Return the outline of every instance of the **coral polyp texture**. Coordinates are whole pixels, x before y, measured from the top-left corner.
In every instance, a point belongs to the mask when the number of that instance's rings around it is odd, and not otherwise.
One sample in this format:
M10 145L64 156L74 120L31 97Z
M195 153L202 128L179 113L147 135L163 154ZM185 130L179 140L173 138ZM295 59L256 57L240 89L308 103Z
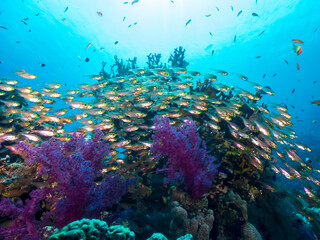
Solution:
M155 132L152 138L154 142L151 148L151 151L156 158L167 157L168 159L163 168L157 170L158 174L162 172L168 175L165 181L167 183L184 182L185 190L191 194L194 198L198 198L208 191L212 185L213 179L217 172L217 165L214 164L215 158L207 154L205 142L202 141L197 131L196 123L188 119L184 123L177 127L171 126L170 121L168 117L161 117L163 118L155 117Z
M9 228L2 228L0 233L8 240L13 234L18 239L23 239L27 236L40 240L44 231L43 227L47 225L55 227L62 227L73 221L86 217L91 218L98 217L103 210L111 206L119 200L121 196L127 192L129 186L134 180L126 180L120 175L107 174L103 176L102 170L106 165L105 159L109 153L109 145L102 139L103 133L98 129L93 138L87 141L84 135L74 135L72 139L65 143L59 141L53 138L48 142L44 142L38 147L33 147L24 142L20 142L15 148L15 151L25 158L26 165L36 165L37 169L37 177L42 179L42 187L31 192L28 201L13 203L9 198L3 198L0 204L0 215L13 219L13 222Z

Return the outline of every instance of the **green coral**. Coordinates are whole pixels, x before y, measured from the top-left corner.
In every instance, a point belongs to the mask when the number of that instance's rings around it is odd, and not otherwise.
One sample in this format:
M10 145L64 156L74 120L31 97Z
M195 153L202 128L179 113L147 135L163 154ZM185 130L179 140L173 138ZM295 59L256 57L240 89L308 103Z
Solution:
M167 239L163 234L159 233L153 233L153 235L149 238L146 240L167 240Z
M83 220L75 221L73 222L64 227L58 232L49 237L49 240L102 240L106 240L109 234L108 230L108 226L106 222L98 220L99 219L81 219Z
M49 240L108 240L112 239L113 240L135 240L135 234L128 228L126 228L121 225L116 225L108 227L107 223L103 221L96 219L83 219L78 221L75 221L64 227L58 232L49 237Z
M135 235L134 232L130 231L130 229L125 227L121 225L113 225L115 226L110 226L109 231L109 235L110 235L112 240L133 240L135 239Z

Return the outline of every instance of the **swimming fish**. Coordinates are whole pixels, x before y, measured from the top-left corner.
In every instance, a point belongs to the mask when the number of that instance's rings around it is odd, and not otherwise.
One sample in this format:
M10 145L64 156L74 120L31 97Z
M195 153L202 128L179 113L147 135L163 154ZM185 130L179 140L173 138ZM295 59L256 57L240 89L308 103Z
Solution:
M19 76L27 79L34 79L38 77L36 75L27 73L23 68L21 71L13 72L15 73Z
M3 26L0 26L0 28L7 30L9 29Z
M300 66L298 62L297 65L297 70L300 70Z
M66 7L64 11L64 14L68 9L68 7Z
M239 16L242 12L242 10L238 12L237 16Z
M284 60L287 65L288 65L288 61L286 60Z
M234 37L234 43L236 43L236 34Z
M312 104L319 105L320 107L320 100L316 100L316 101L311 102Z
M97 11L98 16L102 17L103 15L103 13L98 11L98 13Z
M252 13L252 16L258 16L258 14L256 13Z
M302 41L298 39L293 39L292 41L295 43L299 43L303 44L303 41Z
M206 17L210 17L212 15L210 14L206 15L204 16Z
M135 4L139 2L139 0L135 0L131 2L131 5Z
M190 19L186 22L185 27L191 22L191 19Z
M91 45L91 43L89 43L86 47L85 49L88 49Z
M295 46L297 45L294 45L293 49L295 53L296 51L297 55L300 55L302 51L302 47L299 45Z

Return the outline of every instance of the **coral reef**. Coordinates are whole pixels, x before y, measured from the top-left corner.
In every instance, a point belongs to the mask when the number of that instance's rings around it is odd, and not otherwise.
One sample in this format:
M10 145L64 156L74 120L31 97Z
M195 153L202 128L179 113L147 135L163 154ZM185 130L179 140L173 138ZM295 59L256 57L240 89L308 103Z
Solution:
M166 64L160 63L160 62L162 55L159 53L155 53L153 54L151 53L147 55L148 61L146 62L148 66L149 69L158 68L165 68L166 66Z
M114 61L115 61L113 65L111 65L111 75L114 77L127 75L133 73L129 70L132 69L133 69L137 68L136 63L137 62L137 58L135 57L132 59L128 59L126 64L122 58L121 60L116 56L114 56ZM116 69L113 68L117 67L116 68Z
M217 165L214 164L215 158L207 154L205 143L201 139L197 131L196 123L191 121L190 119L186 121L186 124L182 124L178 127L174 127L170 125L170 121L168 117L159 118L155 117L155 132L152 138L154 143L151 147L151 151L156 158L164 157L168 157L168 161L163 168L157 170L158 173L163 172L167 173L166 183L171 183L183 181L186 191L190 193L193 198L198 198L209 190L213 183L213 179L217 172Z
M178 202L172 202L173 207L171 213L172 219L170 225L170 239L175 239L184 235L188 233L192 235L195 240L205 240L209 239L211 228L212 230L214 220L213 211L211 210L206 210L197 214L197 215L191 218L192 219L188 218L188 213L185 209L180 206Z
M174 49L174 50L173 54L170 54L170 58L169 58L168 62L171 62L171 66L173 67L177 67L186 68L189 64L185 59L185 50L184 48L180 46L180 47Z
M126 180L120 175L114 175L110 173L103 177L101 170L106 166L104 159L109 153L109 145L104 141L100 140L103 136L102 131L96 131L95 137L87 141L83 135L78 136L74 135L70 141L63 143L52 138L47 142L43 142L40 147L32 147L24 142L20 142L16 147L16 152L25 158L26 164L31 165L36 165L37 169L37 177L42 178L44 182L44 186L31 192L30 197L25 202L19 201L15 204L9 198L3 198L0 203L0 215L13 219L13 222L9 228L2 228L1 233L9 240L12 233L19 239L23 236L31 236L40 239L43 232L42 228L46 225L57 227L61 227L73 221L86 217L99 217L101 211L117 202L123 194L127 192L129 186L135 180ZM40 212L41 219L37 217Z
M62 228L62 229L49 237L48 240L82 240L104 240L108 239L109 235L109 229L107 223L103 221L96 219L80 219L82 220L75 221Z

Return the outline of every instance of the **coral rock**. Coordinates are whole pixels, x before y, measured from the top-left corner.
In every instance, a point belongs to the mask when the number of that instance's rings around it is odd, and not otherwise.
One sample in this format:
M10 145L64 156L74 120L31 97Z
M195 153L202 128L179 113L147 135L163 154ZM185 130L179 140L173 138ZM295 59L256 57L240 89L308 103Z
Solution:
M245 223L242 227L242 231L243 239L246 240L262 240L262 237L258 231L252 224L247 222L248 223Z
M153 233L153 235L149 238L146 240L167 240L167 239L163 234L159 233Z

